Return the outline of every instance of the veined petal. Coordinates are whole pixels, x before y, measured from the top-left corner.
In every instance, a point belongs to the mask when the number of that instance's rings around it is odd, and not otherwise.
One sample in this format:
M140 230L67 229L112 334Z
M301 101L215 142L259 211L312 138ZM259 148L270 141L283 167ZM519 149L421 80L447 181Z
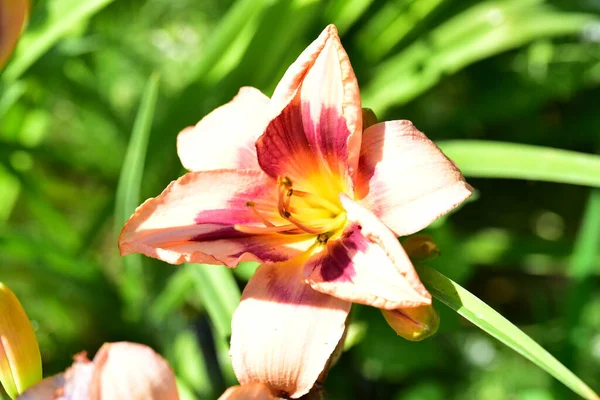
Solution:
M238 379L243 385L255 382L261 382L269 386L275 395L285 394L293 398L298 398L309 391L326 365L330 356L344 333L345 323L351 304L345 301L312 290L310 286L304 283L302 268L303 256L298 259L284 263L264 264L258 269L244 290L241 302L232 319L231 356L234 370Z
M219 398L219 400L275 400L275 398L272 394L270 390L266 385L256 382L258 383L251 383L246 385L230 387Z
M174 264L189 262L234 266L243 261L282 261L299 254L313 243L305 235L265 234L252 234L239 231L235 226L266 227L261 218L265 218L276 224L283 224L284 220L277 214L277 198L275 182L259 170L219 170L188 173L168 186L159 196L148 200L139 207L124 227L119 238L119 247L122 255L140 253ZM253 202L257 207L249 207L247 202Z
M118 343L108 343L103 345L94 358L94 369L90 389L90 396L92 400L128 399L133 400L178 400L179 398L176 386L175 377L171 369L165 360L153 350L147 346L134 343L120 342Z
M202 171L220 169L259 169L256 153L255 144L256 139L263 133L270 119L275 116L272 112L269 98L257 89L250 87L242 87L232 101L216 109L207 115L194 126L187 128L180 132L177 139L177 151L183 166L190 171Z
M29 5L29 0L0 0L0 68L2 68L12 52L17 42L23 28L28 11Z
M271 122L264 134L256 143L259 163L265 172L274 177L286 175L293 179L304 177L315 173L315 167L320 174L332 174L343 179L354 175L357 169L360 150L360 138L362 131L362 115L358 84L347 55L341 44L336 28L331 24L321 34L299 57L295 63L291 65L274 92L272 99L273 107L279 107L283 110L280 115Z
M420 281L407 255L392 232L369 211L343 194L340 199L347 212L348 225L340 239L330 239L323 251L311 257L305 266L305 274L307 281L315 290L349 301L389 310L406 307L415 307L431 304L431 297Z
M405 236L423 229L433 221L456 207L472 194L473 189L465 181L461 173L454 163L447 158L435 144L431 141L409 121L393 121L376 124L364 132L355 194L357 198L390 228L397 236Z

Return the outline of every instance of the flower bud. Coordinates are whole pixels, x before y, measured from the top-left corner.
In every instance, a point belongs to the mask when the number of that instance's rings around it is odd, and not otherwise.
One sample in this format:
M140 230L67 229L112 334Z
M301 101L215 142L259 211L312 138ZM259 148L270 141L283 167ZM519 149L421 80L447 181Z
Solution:
M46 379L28 390L18 400L108 400L117 399L140 400L179 400L174 374L165 360L153 350L147 346L133 343L120 342L104 344L95 357L93 361L89 361L84 353L76 355L74 364L62 374ZM49 392L54 394L48 397Z
M374 125L378 123L378 119L374 112L374 111L369 108L362 108L363 131L370 127L370 126Z
M14 399L18 395L37 382L42 379L42 368L40 351L32 326L23 308L14 293L4 284L0 282L0 382L9 396Z
M399 336L411 341L420 341L436 333L439 325L439 317L432 305L418 307L397 309L395 310L381 310L386 321Z
M436 244L430 236L421 234L417 234L409 237L402 241L401 244L405 250L410 259L414 261L428 261L433 259L440 255L440 251Z
M29 5L29 0L0 0L0 68L5 64L15 46L20 35L27 16Z
M93 359L94 369L90 390L91 399L98 400L122 399L139 400L175 400L179 399L174 375L167 362L158 354L148 346L133 343L119 342L120 343L104 344Z

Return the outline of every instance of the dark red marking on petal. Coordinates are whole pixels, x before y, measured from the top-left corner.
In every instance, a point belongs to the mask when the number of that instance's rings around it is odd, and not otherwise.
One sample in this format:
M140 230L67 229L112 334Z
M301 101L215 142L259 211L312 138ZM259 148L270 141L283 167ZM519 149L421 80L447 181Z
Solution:
M314 263L312 270L319 267L319 272L323 281L328 282L336 281L339 282L347 282L352 280L356 273L352 260L355 254L359 252L364 252L368 247L365 237L360 233L360 226L355 225L348 229L340 239L327 241L326 251L308 263Z
M226 239L230 239L245 238L253 236L252 234L241 232L237 230L232 226L223 225L223 228L217 228L208 232L199 234L192 237L189 241L201 242L208 241L212 241Z
M256 145L259 164L265 173L273 177L281 176L304 177L316 171L323 171L324 164L328 164L326 169L339 173L347 169L348 153L348 140L350 133L343 115L335 108L322 108L320 115L313 118L311 114L309 102L301 104L298 95L267 127L264 134L257 140Z

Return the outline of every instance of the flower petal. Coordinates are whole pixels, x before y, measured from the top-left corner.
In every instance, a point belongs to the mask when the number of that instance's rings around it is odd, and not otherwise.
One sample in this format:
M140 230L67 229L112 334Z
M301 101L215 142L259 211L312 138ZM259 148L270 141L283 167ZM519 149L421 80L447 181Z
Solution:
M240 383L245 384L260 382L267 384L276 395L285 394L293 398L298 398L309 391L326 365L330 356L344 333L345 323L351 304L342 300L314 291L303 281L302 264L303 260L296 259L285 263L263 264L256 272L244 290L242 300L233 317L232 323L231 354L234 370Z
M38 343L32 325L14 292L0 281L0 386L4 388L7 394L12 398L21 393L34 384L42 379L42 362Z
M20 35L27 16L29 5L29 1L25 0L0 0L0 68L3 67L13 50L17 42Z
M265 172L274 177L282 175L288 176L293 180L313 173L315 166L325 167L323 173L331 172L337 176L346 177L348 172L352 177L357 169L360 150L360 138L362 131L362 117L360 96L357 81L346 53L342 46L335 27L331 24L321 34L299 57L295 63L291 65L274 92L272 99L273 107L281 107L284 111L270 123L265 132L256 143L259 163Z
M219 398L219 400L275 400L275 397L271 393L269 389L266 385L256 382L258 383L251 383L246 385L230 387Z
M257 89L250 87L242 87L232 101L216 109L207 115L194 126L187 128L180 132L177 139L177 151L183 166L190 171L200 171L220 169L259 169L254 142L262 134L273 115L269 98Z
M44 379L28 389L22 394L18 396L18 400L53 400L57 399L57 393L61 392L64 385L64 374L59 374Z
M363 135L360 161L355 193L364 205L371 210L398 236L405 236L423 229L433 221L456 207L472 194L473 189L465 181L457 166L443 154L440 149L409 121L392 121L377 124L367 129Z
M168 186L159 197L148 200L139 207L124 227L119 238L119 247L122 255L138 252L174 264L189 262L234 266L243 261L278 261L285 260L302 252L313 243L306 235L258 234L243 233L235 228L236 224L253 227L266 227L259 216L247 203L252 201L261 215L276 224L282 224L283 219L276 212L276 186L273 180L260 171L250 170L241 171L219 170L188 173Z
M405 307L414 307L431 304L431 297L420 281L407 255L391 231L369 211L343 194L341 198L342 204L346 210L349 223L341 238L328 240L325 250L310 258L305 267L307 282L316 290L345 300L390 310Z
M94 370L90 390L91 398L98 400L123 399L138 400L178 400L179 398L176 386L175 377L171 369L165 360L153 350L147 346L134 343L120 342L103 345L94 358Z

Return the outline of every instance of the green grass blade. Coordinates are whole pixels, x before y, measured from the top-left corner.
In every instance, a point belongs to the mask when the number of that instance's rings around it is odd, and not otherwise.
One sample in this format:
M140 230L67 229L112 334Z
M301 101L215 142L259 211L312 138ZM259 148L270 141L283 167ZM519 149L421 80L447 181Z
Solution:
M591 191L584 213L582 220L582 224L579 230L572 257L570 264L569 275L577 281L581 281L589 277L593 272L596 267L596 258L599 252L600 240L600 190L595 189Z
M241 295L238 287L231 270L225 267L212 265L205 265L189 264L185 266L191 273L194 278L197 293L202 303L205 307L211 319L220 338L228 341L231 334L231 322L233 314L239 303Z
M567 337L568 343L562 350L562 358L567 366L573 364L579 339L576 327L580 327L582 320L582 313L594 290L594 283L591 278L598 265L597 257L600 253L600 189L593 189L590 193L574 246L567 273L572 278L567 293L564 303L564 331Z
M456 283L430 267L422 266L418 268L420 278L432 295L478 327L528 359L546 371L576 393L588 400L599 400L600 398L596 393L548 352L532 339L509 321L471 293Z
M445 154L457 164L465 176L472 177L501 178L534 180L600 187L600 156L559 149L513 143L470 140L454 140L437 143Z
M21 38L11 61L2 75L1 80L7 82L12 82L19 78L24 72L44 54L59 40L76 26L89 18L115 0L60 0L58 1L47 2L47 6L42 8L46 14L43 19L43 25L34 30L27 30Z
M117 188L115 210L115 220L116 234L131 215L140 202L140 192L149 137L159 90L159 78L157 74L153 74L149 79L142 97L123 164ZM144 279L142 271L142 263L140 255L131 255L122 259L124 268L120 284L121 292L130 308L132 318L137 318L145 296Z
M235 52L237 53L249 43L243 43L243 35L250 35L252 30L247 28L248 25L252 25L256 23L258 15L267 7L272 3L272 0L238 0L235 1L212 34L210 40L206 45L203 52L204 55L197 68L195 74L196 79L204 80L208 76L214 78L211 73L224 57L233 57L229 49L232 43L236 43Z

